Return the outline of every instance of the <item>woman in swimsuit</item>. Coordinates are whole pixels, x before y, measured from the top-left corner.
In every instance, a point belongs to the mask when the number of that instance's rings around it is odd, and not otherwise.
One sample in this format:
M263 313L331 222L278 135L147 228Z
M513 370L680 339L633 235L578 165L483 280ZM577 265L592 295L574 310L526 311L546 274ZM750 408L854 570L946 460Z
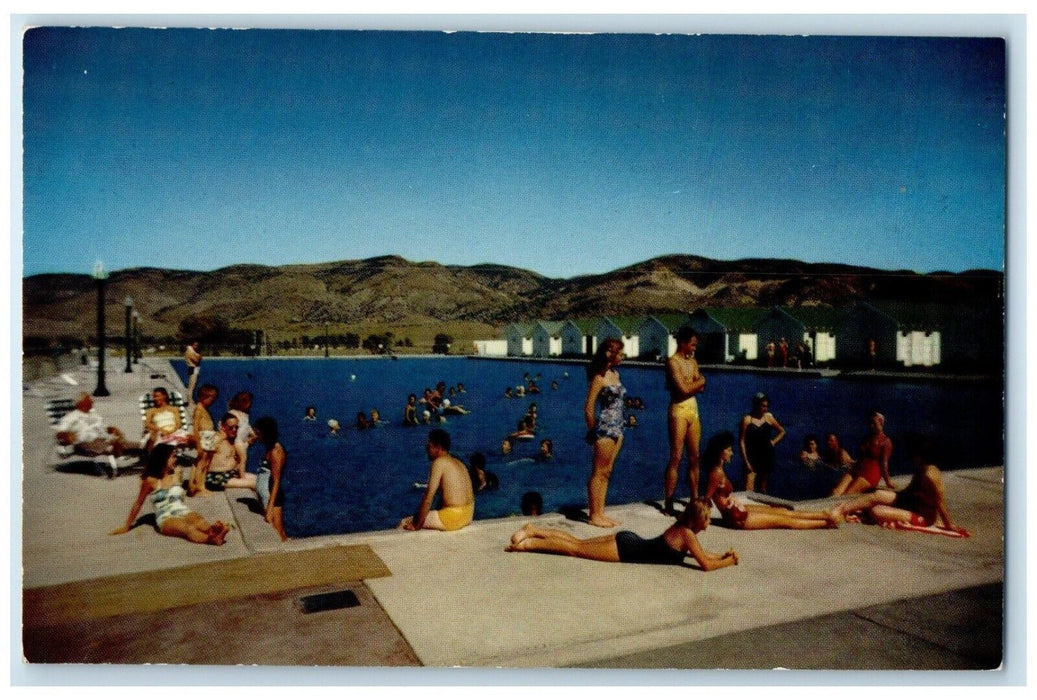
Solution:
M936 451L931 439L919 436L909 436L908 449L915 467L912 478L907 487L900 491L881 489L837 505L833 512L841 518L851 514L861 512L872 522L893 528L899 523L920 527L930 527L941 521L943 529L967 535L965 530L953 525L945 500L945 492L942 474L935 465Z
M584 410L588 432L585 440L593 446L592 472L588 483L589 523L601 527L614 527L619 523L605 516L604 511L607 489L614 464L622 445L624 424L623 411L625 390L615 368L621 363L623 346L621 339L609 338L600 345L586 369L589 385Z
M190 510L184 503L185 492L181 485L182 479L181 470L176 465L176 452L172 445L160 444L151 451L142 479L141 488L124 526L113 531L111 535L124 534L132 528L145 501L150 494L154 506L157 529L164 535L183 538L195 543L218 545L223 545L230 527L220 521L210 524L198 514Z
M288 540L283 524L284 485L283 481L286 453L279 441L279 430L275 419L269 416L263 416L257 420L253 426L256 438L265 447L265 454L260 466L256 482L256 491L264 510L265 520L270 523L283 541Z
M858 494L874 490L882 479L890 490L894 488L890 477L889 460L893 448L892 441L884 432L884 416L875 410L869 416L869 436L862 441L860 449L860 457L849 473L843 476L830 495L834 496Z
M152 392L153 407L148 409L145 414L145 428L149 434L146 449L150 450L154 446L161 443L184 444L188 441L188 436L182 428L182 423L179 410L169 404L169 393L164 387L156 387Z
M564 531L539 528L529 523L512 535L511 542L505 552L536 552L558 554L606 562L669 564L681 565L686 555L690 554L705 572L738 564L738 557L733 549L721 554L704 550L696 536L708 527L710 520L710 507L703 498L691 502L674 524L657 537L647 540L630 531L622 531L612 534L586 539L579 539Z
M725 431L711 437L703 455L703 462L710 470L705 499L713 501L721 515L722 524L728 528L746 530L775 529L808 529L837 528L840 520L834 513L818 511L800 511L760 504L745 504L732 497L733 487L724 471L724 466L732 459L734 436L729 432Z
M740 446L746 469L746 491L757 490L761 493L766 493L770 474L774 471L774 447L785 435L785 430L769 411L769 398L762 392L754 395L752 411L743 417L740 428ZM771 437L772 430L777 432Z

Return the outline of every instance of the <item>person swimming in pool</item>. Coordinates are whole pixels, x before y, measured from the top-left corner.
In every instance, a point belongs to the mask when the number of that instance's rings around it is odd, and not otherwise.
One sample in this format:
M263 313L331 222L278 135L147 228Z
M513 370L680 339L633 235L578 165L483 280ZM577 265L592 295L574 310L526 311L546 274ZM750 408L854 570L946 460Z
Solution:
M474 517L474 495L472 482L467 467L449 453L451 443L450 436L446 431L437 428L430 431L426 445L426 454L431 462L429 476L423 497L415 514L400 521L399 528L413 531L423 529L446 530L457 530L469 524ZM440 508L434 511L431 504L438 493L440 497Z
M733 549L721 554L704 550L696 535L705 530L710 522L710 505L703 499L696 499L681 513L676 522L655 538L645 539L633 532L624 530L616 533L587 539L580 539L565 531L537 527L530 522L512 535L510 543L504 550L508 552L534 552L556 554L606 562L682 565L687 554L695 559L704 572L739 564L738 555Z

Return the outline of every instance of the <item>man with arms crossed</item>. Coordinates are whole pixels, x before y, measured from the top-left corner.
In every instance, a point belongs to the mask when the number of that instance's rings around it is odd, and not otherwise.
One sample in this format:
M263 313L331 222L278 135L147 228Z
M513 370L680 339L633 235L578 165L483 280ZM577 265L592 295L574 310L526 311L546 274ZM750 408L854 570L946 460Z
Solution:
M701 375L695 355L698 342L697 333L689 326L681 326L676 333L677 348L666 364L666 386L670 396L668 415L668 427L670 456L664 475L664 512L675 516L674 495L678 479L678 469L684 450L687 445L688 468L687 476L691 499L698 497L699 471L699 448L701 432L696 396L704 390L705 378Z
M449 453L450 435L441 429L434 429L429 434L426 446L426 452L431 464L426 490L416 513L403 519L399 524L400 528L408 530L432 529L437 530L457 530L470 523L474 514L474 497L471 479L465 465ZM431 510L434 497L438 491L441 501L439 510Z

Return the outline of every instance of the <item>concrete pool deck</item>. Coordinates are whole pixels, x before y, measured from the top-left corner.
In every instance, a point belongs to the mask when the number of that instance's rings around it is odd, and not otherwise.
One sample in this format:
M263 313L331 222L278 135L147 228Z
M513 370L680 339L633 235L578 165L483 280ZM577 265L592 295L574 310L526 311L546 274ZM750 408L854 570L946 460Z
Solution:
M973 533L968 540L849 524L837 530L739 532L711 526L700 538L709 550L737 549L741 565L706 574L689 567L608 564L546 555L503 552L509 537L527 518L486 519L454 533L384 531L280 541L239 489L188 503L204 516L236 523L224 547L195 546L142 526L121 537L106 534L123 521L140 485L136 472L111 480L87 474L58 472L44 463L53 436L42 413L46 397L93 390L93 374L80 370L60 379L35 382L23 392L22 586L33 599L50 597L59 621L23 620L23 654L33 662L16 669L28 685L88 667L57 667L48 662L242 664L354 667L477 667L481 669L555 669L565 667L697 670L713 683L725 683L712 669L972 670L997 668L1002 657L1005 507L1002 467L947 472L948 505L957 523ZM61 622L60 609L70 584L89 594L113 576L138 575L176 581L188 567L210 567L215 576L223 563L281 553L289 557L319 550L338 557L344 546L369 548L390 574L300 587L275 571L259 573L275 585L261 592L196 602L166 610L137 609L131 601L120 613ZM95 400L97 412L132 436L140 433L138 395L159 384L183 390L168 362L154 362L127 375L117 366L106 377L111 396ZM609 506L609 515L642 535L657 535L670 521L649 504ZM359 605L311 614L300 612L299 600L308 594L353 591ZM538 517L537 524L569 530L581 538L602 534L598 529L553 513ZM688 676L653 673L643 682L682 682ZM978 682L998 683L999 672L988 670ZM176 669L154 667L147 671L157 679ZM268 675L250 668L255 683Z

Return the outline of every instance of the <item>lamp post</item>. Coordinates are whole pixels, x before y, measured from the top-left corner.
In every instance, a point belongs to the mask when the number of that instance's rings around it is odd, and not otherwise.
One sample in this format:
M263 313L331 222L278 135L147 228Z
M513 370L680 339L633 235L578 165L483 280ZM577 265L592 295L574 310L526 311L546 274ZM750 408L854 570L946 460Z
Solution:
M133 304L133 299L128 295L124 298L125 314L125 349L126 361L124 373L131 373L132 369L131 362L132 362L131 323L131 315Z
M106 343L105 330L105 286L108 275L102 262L98 260L93 269L93 277L96 283L98 293L97 300L97 322L98 356L97 385L93 393L96 397L105 397L111 395L105 384L105 347Z
M327 358L329 357L329 321L324 321L325 334L324 343L325 347L324 352L324 357Z
M138 364L139 360L140 350L139 323L140 314L135 308L132 313L133 327L132 338L133 336L132 361L133 364Z

